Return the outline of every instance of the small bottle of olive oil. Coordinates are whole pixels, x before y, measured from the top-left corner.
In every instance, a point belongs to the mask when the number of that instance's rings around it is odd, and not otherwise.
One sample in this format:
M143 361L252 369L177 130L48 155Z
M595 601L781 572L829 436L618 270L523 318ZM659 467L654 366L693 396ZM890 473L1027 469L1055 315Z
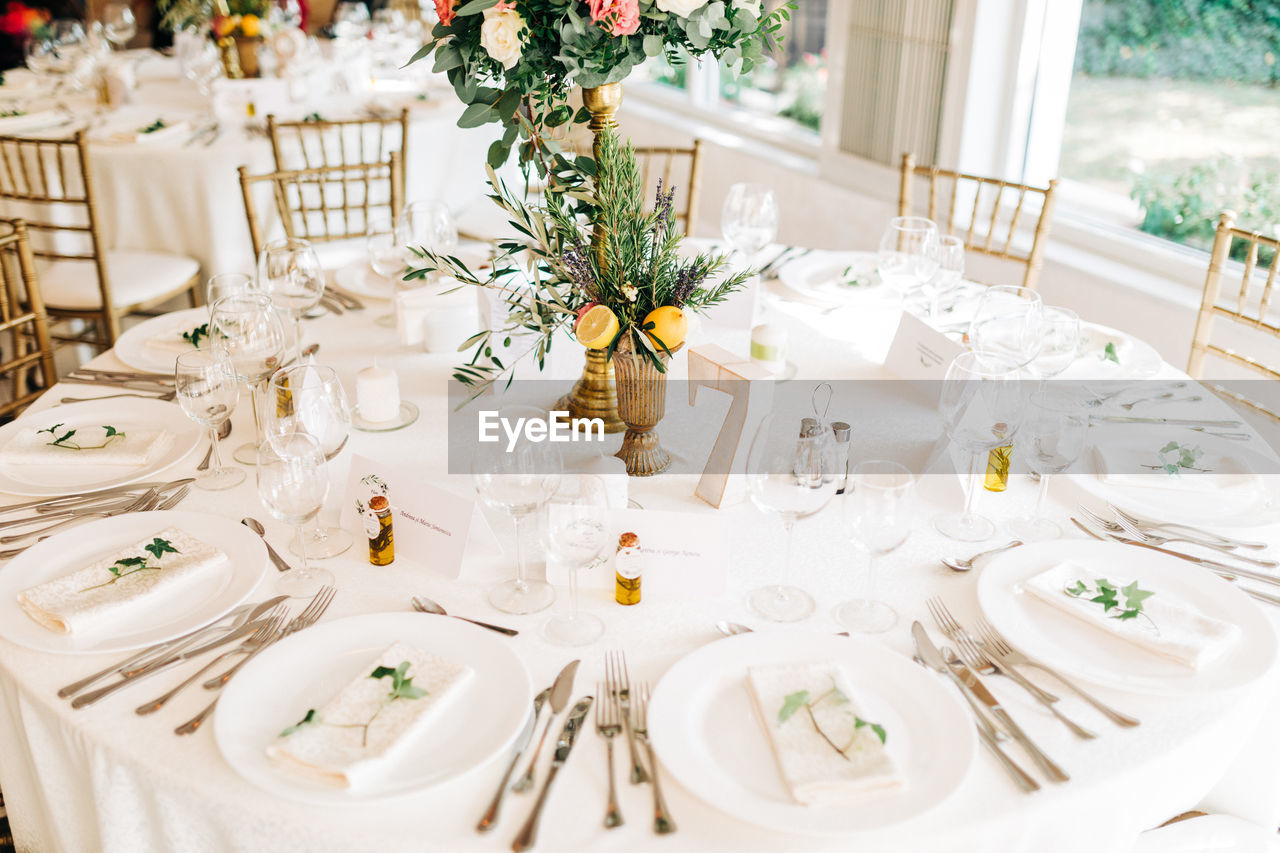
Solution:
M989 491L996 492L1002 492L1007 488L1012 452L1012 444L989 450L984 481L984 488Z
M366 532L369 538L369 560L372 565L385 566L394 562L394 550L392 509L387 498L382 495L374 495L369 502L369 512L365 518Z
M622 605L633 605L641 602L641 574L642 570L638 536L632 532L625 532L619 538L615 562L616 573L615 600Z

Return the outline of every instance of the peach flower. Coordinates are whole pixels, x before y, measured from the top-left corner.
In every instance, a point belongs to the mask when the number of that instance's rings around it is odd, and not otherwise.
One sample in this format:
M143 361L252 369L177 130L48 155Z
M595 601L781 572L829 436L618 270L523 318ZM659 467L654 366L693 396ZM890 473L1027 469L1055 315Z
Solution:
M599 24L614 36L635 34L638 30L640 21L639 0L589 0L590 15L593 22Z

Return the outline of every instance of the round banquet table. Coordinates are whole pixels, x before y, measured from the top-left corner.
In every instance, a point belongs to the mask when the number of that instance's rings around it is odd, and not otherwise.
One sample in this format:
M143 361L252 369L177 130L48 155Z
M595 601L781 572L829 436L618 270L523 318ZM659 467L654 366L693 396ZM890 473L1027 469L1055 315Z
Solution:
M650 789L618 782L626 827L605 831L605 746L593 732L584 733L551 797L541 825L541 850L858 851L882 853L1131 851L1140 833L1199 803L1274 828L1280 821L1280 739L1276 729L1277 674L1274 664L1264 677L1229 692L1168 698L1095 687L1101 699L1142 719L1137 729L1118 729L1068 694L1062 707L1102 735L1095 741L1079 741L1017 689L998 679L988 682L1031 735L1073 775L1071 782L1023 795L983 750L959 789L940 806L902 825L850 839L821 839L764 830L720 814L664 772L665 792L680 831L660 838L650 831ZM54 695L59 687L109 663L113 656L63 656L34 652L0 639L0 777L19 850L55 851L446 851L507 849L532 799L509 794L499 830L483 837L473 830L509 758L505 753L448 784L395 800L342 808L308 805L266 794L241 777L222 759L209 725L187 738L172 730L208 699L194 688L150 718L133 714L137 702L165 689L163 677L79 711ZM453 612L517 627L521 635L509 641L539 689L571 658L582 657L574 696L594 692L606 650L625 649L633 678L656 683L677 659L717 640L716 620L737 620L765 630L831 632L830 607L860 589L860 575L833 505L797 527L797 579L820 603L816 614L797 627L768 628L746 608L744 592L776 576L781 527L747 503L714 510L694 497L689 477L630 480L631 496L646 508L726 515L731 543L728 590L712 598L617 607L605 592L583 591L583 607L605 619L607 634L592 646L574 649L548 645L538 631L547 614L498 615L485 604L485 588L511 570L505 560L466 558L459 580L444 580L405 556L386 569L368 565L363 541L325 564L337 576L338 596L323 621L359 614L408 611L410 594L427 594ZM343 484L352 453L414 465L430 481L469 495L469 478L448 474L441 446L448 409L444 388L455 356L385 348L379 362L398 369L403 395L421 408L421 420L397 433L352 432L348 446L332 465L332 483ZM909 658L909 624L916 618L931 626L923 603L929 595L942 595L964 622L977 615L976 573L952 574L938 563L939 555L970 551L935 534L927 520L940 506L925 502L910 540L880 562L879 594L899 609L901 619L880 641ZM869 312L840 319L841 337L829 336L831 318L801 304L778 304L775 317L789 327L801 378L879 377L880 344L866 351L876 329L892 319ZM305 323L305 338L322 342L320 361L336 368L351 391L355 372L373 361L370 346L381 304L365 310ZM250 474L245 484L226 492L193 491L181 509L265 519ZM1004 494L980 494L978 508L999 520L1028 510L1035 487L1017 475ZM1047 506L1064 523L1078 496L1055 481ZM59 385L37 404L46 407L64 395L98 392L84 385ZM233 444L253 429L245 401L234 415ZM267 520L268 535L282 551L290 531L284 525ZM333 519L342 495L334 487L324 517ZM273 570L253 598L261 601L277 578ZM102 367L123 367L110 352L93 362ZM1269 527L1251 533L1277 542L1280 529ZM175 472L193 471L203 445ZM686 371L687 356L679 355L674 375ZM510 530L494 521L500 538ZM1273 626L1280 610L1267 610Z
M150 51L137 51L137 87L130 102L95 116L92 95L74 95L61 99L80 119L69 125L30 132L30 136L63 136L80 127L89 127L89 163L97 197L100 232L107 250L152 250L185 255L199 261L203 276L253 269L254 264L237 169L246 165L253 175L274 170L271 147L263 132L247 129L244 121L219 116L219 133L206 146L207 136L189 143L192 134L215 119L212 99L200 94L195 84L180 76L178 62ZM432 78L423 86L424 101L411 92L328 95L302 103L281 102L278 109L264 107L256 121L260 129L266 111L294 121L314 112L328 119L361 117L368 107L397 112L407 105L411 114L410 142L406 157L406 200L445 198L458 212L483 194L484 157L490 138L485 130L462 130L455 125L462 108L444 80ZM142 142L112 142L103 137L149 125L159 118L171 125L184 121L189 131ZM6 72L0 101L28 97L35 80L25 68ZM220 85L281 84L285 81L215 81ZM260 216L272 216L266 194L259 204ZM6 216L25 215L22 208L0 210Z

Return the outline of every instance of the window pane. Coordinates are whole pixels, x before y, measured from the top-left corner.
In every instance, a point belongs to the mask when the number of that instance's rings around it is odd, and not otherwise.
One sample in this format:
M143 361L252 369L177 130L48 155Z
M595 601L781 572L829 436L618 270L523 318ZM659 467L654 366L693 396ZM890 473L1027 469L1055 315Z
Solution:
M828 0L806 0L791 15L791 20L783 25L784 45L771 62L758 66L748 75L737 76L723 68L721 73L720 92L723 101L754 111L783 117L815 131L820 129L827 82L825 43L825 29ZM782 4L782 0L766 0L765 9L771 10Z
M649 81L680 89L687 88L687 74L689 66L686 58L682 61L675 63L668 62L665 53L647 60L636 68L632 75L637 79Z

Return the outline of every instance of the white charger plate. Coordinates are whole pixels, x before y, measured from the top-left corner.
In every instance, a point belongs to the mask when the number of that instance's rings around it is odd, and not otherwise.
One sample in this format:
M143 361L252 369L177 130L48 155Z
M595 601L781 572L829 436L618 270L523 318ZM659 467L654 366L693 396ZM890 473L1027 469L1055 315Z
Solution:
M72 460L67 464L16 464L0 463L0 491L15 495L39 497L86 493L149 479L179 463L200 444L204 436L204 429L187 418L179 406L173 403L135 398L120 398L71 403L31 413L0 427L0 448L24 432L64 424L69 428L88 428L109 425L120 431L161 429L174 437L169 449L148 464L137 466L94 464L87 460Z
M73 526L26 550L0 571L0 636L25 648L61 654L77 654L127 651L170 640L220 618L249 597L266 571L267 553L260 536L231 519L209 514L180 511L128 513ZM150 607L107 632L87 636L58 634L41 626L23 612L16 601L19 592L77 570L123 546L152 535L166 527L175 527L225 552L230 560L226 571L213 574L198 583L178 591L156 594Z
M350 804L405 795L443 784L489 762L509 747L530 717L533 692L529 675L507 641L481 628L457 620L415 613L366 614L320 624L284 639L253 659L224 689L214 721L214 738L225 759L239 774L263 790L294 800L319 804ZM462 694L449 703L423 732L401 747L398 758L375 784L359 790L341 790L282 772L269 762L265 751L283 729L299 720L309 708L320 708L385 648L398 640L469 666L476 672Z
M808 298L829 304L833 303L844 304L872 299L883 300L888 292L882 285L875 271L877 262L877 254L869 252L814 251L783 265L778 271L779 280L790 289ZM851 267L858 279L866 283L855 286L842 283L843 272ZM889 293L894 299L896 294Z
M786 630L744 634L716 641L678 661L657 685L650 705L649 728L658 757L680 784L722 812L747 823L782 832L825 837L847 836L896 825L938 807L960 787L974 759L977 742L970 712L944 682L909 660L872 640ZM905 788L836 806L803 806L796 803L787 791L746 685L747 668L755 664L834 662L844 667L862 708L888 732L887 748L909 781Z
M1180 559L1118 543L1071 540L1060 540L1023 546L996 557L983 571L978 582L978 600L986 617L1017 649L1071 677L1105 686L1164 695L1200 694L1243 686L1268 673L1277 652L1276 635L1260 608L1236 587L1206 570ZM1206 615L1238 625L1242 632L1237 644L1222 657L1198 671L1128 643L1055 608L1022 589L1028 578L1067 560L1097 569L1099 578L1110 572L1139 581L1142 588L1172 594L1200 609Z
M201 306L172 312L146 320L124 332L116 342L114 353L128 367L139 371L173 376L178 353L161 350L148 345L148 341L162 335L171 335L175 341L181 341L180 334L208 322L210 316L208 306Z
M366 259L345 264L334 273L335 284L343 290L353 294L375 299L390 300L394 294L394 283L392 279L383 278L372 271Z
M1155 349L1141 339L1119 330L1093 323L1080 322L1080 341L1077 351L1077 359L1055 380L1144 380L1156 376L1163 364L1163 360ZM1118 364L1103 360L1101 356L1108 341L1124 345L1124 360Z

